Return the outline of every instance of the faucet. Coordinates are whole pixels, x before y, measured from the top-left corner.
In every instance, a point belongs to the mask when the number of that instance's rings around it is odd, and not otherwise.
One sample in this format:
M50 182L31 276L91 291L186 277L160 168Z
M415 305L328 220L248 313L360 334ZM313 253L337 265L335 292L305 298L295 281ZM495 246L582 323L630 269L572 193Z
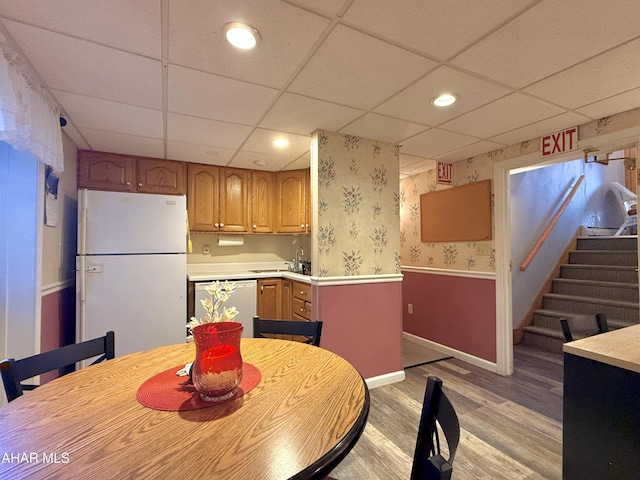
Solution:
M294 263L294 270L295 272L299 272L302 270L300 261L301 259L304 255L304 251L301 245L298 245L296 249Z

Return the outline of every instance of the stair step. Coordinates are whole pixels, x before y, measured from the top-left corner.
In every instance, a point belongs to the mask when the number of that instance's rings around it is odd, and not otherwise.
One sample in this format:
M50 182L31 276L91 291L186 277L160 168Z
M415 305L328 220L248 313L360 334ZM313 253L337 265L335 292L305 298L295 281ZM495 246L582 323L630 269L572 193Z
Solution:
M633 266L590 265L570 264L561 265L561 278L568 278L588 280L638 284L638 274L637 267Z
M524 328L523 344L535 347L547 351L561 353L564 342L564 337L561 331L557 332L551 329L546 329L541 327L529 326Z
M569 264L606 265L629 266L638 267L638 254L636 250L574 250L569 253Z
M638 284L599 281L575 279L557 278L552 281L553 286L552 289L553 293L594 298L631 302L639 303L639 291Z
M586 297L551 293L543 295L543 309L571 312L577 315L583 314L584 315L602 312L609 318L615 318L625 322L638 323L639 313L639 306L637 302L617 301L613 300L597 299Z
M637 243L638 241L636 236L620 236L616 237L608 236L583 236L577 238L577 248L580 250L637 250Z
M566 311L543 309L534 310L532 326L561 331L559 319L563 317L576 317L583 316L584 314L568 311ZM638 323L637 318L635 321L623 320L611 317L607 317L607 322L611 330L627 327Z

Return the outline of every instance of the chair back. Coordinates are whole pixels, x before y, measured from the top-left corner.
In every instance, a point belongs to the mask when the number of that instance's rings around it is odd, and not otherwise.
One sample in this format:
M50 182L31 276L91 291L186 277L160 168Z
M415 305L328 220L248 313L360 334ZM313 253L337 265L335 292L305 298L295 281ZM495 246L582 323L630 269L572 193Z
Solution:
M108 331L105 336L83 342L65 346L18 360L11 358L5 359L0 362L0 370L7 398L9 402L22 395L24 390L32 390L38 385L26 385L21 382L33 377L54 370L59 370L69 366L73 366L77 362L99 356L91 365L115 357L115 350L114 331Z
M263 334L288 335L306 337L302 342L316 346L320 346L320 342L322 327L322 321L303 321L273 320L261 319L257 316L253 316L253 334L254 338L268 338Z
M560 321L566 343L574 340L610 331L609 330L605 313L598 313L594 315L561 318Z
M410 480L424 480L451 479L452 467L460 436L460 428L458 418L453 406L442 390L442 380L433 376L428 376L413 462ZM441 451L440 436L440 430L444 435L448 449L448 458L444 458Z

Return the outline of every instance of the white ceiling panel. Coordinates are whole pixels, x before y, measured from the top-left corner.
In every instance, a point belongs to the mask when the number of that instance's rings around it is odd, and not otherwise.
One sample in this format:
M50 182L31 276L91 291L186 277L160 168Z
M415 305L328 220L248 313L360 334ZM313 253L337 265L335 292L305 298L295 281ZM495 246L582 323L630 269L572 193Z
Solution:
M343 26L337 26L288 88L294 92L353 107L367 109L375 106L436 66L434 62Z
M480 106L510 93L509 89L467 74L449 67L444 66L437 69L405 89L375 109L377 112L427 125L435 126ZM458 102L447 108L435 107L430 101L435 97L445 92L459 94Z
M434 128L405 140L402 143L401 152L412 155L420 156L431 159L438 155L454 150L476 142L480 139L444 130Z
M0 0L0 45L7 56L35 71L34 82L42 82L69 121L65 131L78 147L220 165L242 165L253 169L257 153L270 161L259 168L269 170L303 168L309 165L309 135L317 129L346 133L378 141L401 144L401 154L415 156L411 171L417 173L437 157L452 162L491 149L535 139L540 135L640 107L640 2L636 0L399 0L394 2L383 0L135 0ZM236 51L223 40L220 29L228 22L246 22L261 34L256 50ZM274 133L293 136L294 154L274 153L269 141ZM459 101L447 109L437 109L428 102L443 90L459 94Z
M547 0L538 3L520 16L454 59L453 63L467 69L501 81L516 88L522 87L576 64L638 35L638 19L640 15L640 3L635 0L585 0L578 2L567 0Z
M310 137L301 135L282 133L277 131L264 129L255 129L247 140L243 146L243 150L280 156L291 159L296 158L308 151L310 147ZM272 143L277 140L286 140L289 144L284 147L277 147Z
M494 0L472 1L431 0L427 2L423 0L406 0L401 2L385 0L356 0L349 8L343 18L366 31L372 31L393 41L440 59L446 59L495 27L527 5L532 0Z
M169 59L171 63L273 87L279 87L290 78L329 24L328 19L278 0L262 0L258 2L247 0L191 0L187 2L169 2ZM261 39L258 50L250 51L236 51L224 41L221 31L224 25L232 22L244 22L258 31Z
M506 130L510 127L520 127L562 113L563 109L542 102L527 96L518 93L514 93L443 124L442 128L482 138L492 137Z
M539 82L529 87L524 91L570 108L581 107L588 104L594 95L598 98L606 98L636 88L640 86L640 39L621 46L605 55L600 55L590 60ZM624 68L617 67L624 64Z
M167 138L174 141L231 149L238 148L251 132L251 128L246 126L205 119L172 113L168 113Z
M6 17L33 26L45 28L63 34L157 59L161 59L161 2L157 0L111 0L107 2L79 0L60 1L56 0L2 0L0 4L0 9Z
M196 116L210 119L221 120L248 125L253 125L257 123L278 94L278 90L180 67L170 65L168 75L169 90L168 101L168 111Z
M281 170L295 160L295 158L284 156L280 156L275 154L259 153L244 150L237 153L230 165L237 168L244 168L261 170L274 171Z
M6 26L38 72L45 80L50 88L154 109L162 109L162 74L161 62L96 44L17 23L5 21Z
M290 93L284 93L260 123L260 127L305 135L309 135L318 129L337 131L343 126L365 113L364 111Z
M159 139L129 135L111 132L81 128L80 131L87 140L92 150L107 152L160 158L164 158L164 150L163 141Z
M235 149L227 149L202 145L198 145L173 141L167 141L167 158L171 159L211 165L226 166L231 160L236 151Z
M339 132L355 136L377 140L389 143L396 143L406 138L427 130L425 126L372 113L368 113L339 131Z
M60 102L66 113L71 116L78 127L133 135L163 139L163 116L161 110L155 110L83 96L55 90L52 92Z

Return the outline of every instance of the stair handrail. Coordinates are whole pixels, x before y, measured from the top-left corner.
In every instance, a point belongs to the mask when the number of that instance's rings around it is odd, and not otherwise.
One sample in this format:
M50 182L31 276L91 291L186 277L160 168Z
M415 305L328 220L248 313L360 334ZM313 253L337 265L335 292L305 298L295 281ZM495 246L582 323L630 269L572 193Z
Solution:
M586 175L581 175L562 204L541 235L529 253L520 267L520 271L525 271L543 244L546 240L550 233L557 223L560 217L568 205L575 194L578 188L584 179Z

